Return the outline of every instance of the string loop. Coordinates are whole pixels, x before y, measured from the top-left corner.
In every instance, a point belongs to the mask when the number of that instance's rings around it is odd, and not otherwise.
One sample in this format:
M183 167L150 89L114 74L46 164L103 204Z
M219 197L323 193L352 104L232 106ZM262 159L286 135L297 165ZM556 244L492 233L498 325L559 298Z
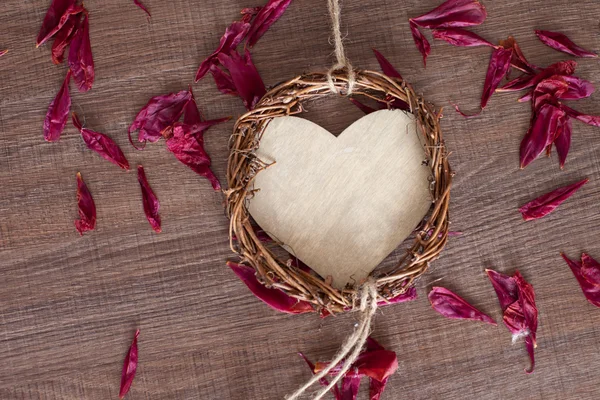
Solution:
M332 76L333 72L342 69L346 69L348 74L348 86L346 95L351 95L355 84L355 73L350 61L346 58L340 26L341 12L339 0L328 0L328 8L331 19L333 35L333 42L335 51L336 63L328 70L327 78L329 86L332 92L339 93Z

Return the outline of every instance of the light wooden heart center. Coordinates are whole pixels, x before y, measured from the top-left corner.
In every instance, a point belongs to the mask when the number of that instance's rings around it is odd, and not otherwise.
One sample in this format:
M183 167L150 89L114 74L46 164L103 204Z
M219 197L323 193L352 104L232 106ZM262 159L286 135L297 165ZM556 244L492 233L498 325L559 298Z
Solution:
M286 249L325 278L331 275L334 287L342 288L349 282L360 282L409 235L424 217L432 204L429 189L430 168L423 163L426 157L413 116L398 110L382 110L370 114L356 121L336 138L322 127L302 118L288 116L273 119L263 133L257 155L265 162L275 164L257 174L254 187L259 190L249 203L248 208L253 218L271 237L283 243Z

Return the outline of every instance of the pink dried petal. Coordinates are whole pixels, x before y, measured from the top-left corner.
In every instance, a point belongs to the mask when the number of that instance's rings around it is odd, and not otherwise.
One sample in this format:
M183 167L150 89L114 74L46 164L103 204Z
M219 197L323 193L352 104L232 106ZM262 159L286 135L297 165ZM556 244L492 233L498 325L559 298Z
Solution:
M485 108L490 98L510 69L512 54L512 49L497 48L492 54L486 75L483 92L480 105L482 109Z
M201 62L194 81L198 82L209 70L213 66L218 62L217 56L221 53L228 53L235 50L240 43L245 39L251 26L248 22L242 21L236 21L227 27L225 32L220 41L219 47L208 57Z
M310 369L313 374L315 374L315 365L301 352L297 353L306 363ZM337 385L334 385L330 391L334 396L335 400L343 400L342 395ZM321 385L321 386L325 387L329 386L329 382L326 378L322 378L318 380Z
M274 309L285 313L296 314L311 312L315 312L311 304L305 301L299 300L289 296L281 290L273 288L269 288L259 282L253 268L249 266L232 262L227 262L227 264L232 270L243 282L255 296Z
M146 217L152 228L155 232L160 233L161 231L161 221L159 213L160 204L158 199L149 184L142 165L138 165L138 181L140 185L142 194L143 207Z
M372 49L379 64L383 73L389 77L395 78L402 79L402 76L400 74L394 67L380 52L373 48L374 49Z
M583 253L581 257L582 266L580 270L582 277L594 285L600 286L600 265L597 261L587 254Z
M580 181L569 185L558 188L533 200L519 208L524 220L527 221L541 218L551 213L561 204L575 193L580 188L589 181L587 178Z
M444 29L434 29L432 32L434 39L442 40L452 45L460 47L475 47L480 46L497 47L473 32L458 28L446 28Z
M89 23L87 11L84 15L82 23L78 28L71 41L70 46L68 60L69 67L73 74L73 78L78 87L80 92L85 92L91 89L95 78L94 64L89 34Z
M520 304L525 320L526 325L529 331L529 335L533 342L533 346L537 347L536 335L538 322L538 311L535 302L535 294L532 285L527 282L517 270L513 277L516 283L518 291L518 303Z
M559 123L559 128L560 132L554 140L554 144L558 155L560 168L563 169L567 158L570 147L572 132L572 126L570 118L566 115Z
M583 262L579 261L574 261L570 259L563 253L560 254L566 262L570 268L573 274L576 278L584 295L589 302L596 307L600 307L600 282L591 282L584 278L581 272L581 268L583 267Z
M8 49L4 49L6 50L0 50L0 57L8 53Z
M252 110L267 91L261 77L253 63L250 54L247 49L243 57L234 51L228 54L222 53L218 54L218 59L225 69L227 69L230 75L236 91L239 96L243 100L244 104L248 110Z
M490 269L485 269L486 272L493 286L499 300L500 305L503 312L512 304L518 300L518 290L514 278L495 271Z
M77 0L53 0L46 14L36 41L36 48L43 44L57 33L62 28L72 14L73 15L78 14L84 11L83 7L75 4Z
M96 209L94 201L90 192L82 178L79 172L77 174L77 196L79 219L75 221L75 226L80 235L87 231L94 230L96 223Z
M427 13L416 18L410 19L416 24L425 28L437 28L462 27L479 25L485 21L487 14L484 6L477 0L447 0L441 5Z
M269 0L269 2L259 10L255 17L248 34L247 44L251 49L257 42L271 26L273 24L281 17L291 2L291 0Z
M355 400L357 399L360 386L360 383L362 376L348 373L342 378L341 385L341 400Z
M560 99L569 100L573 100L585 98L590 97L594 93L595 89L593 85L590 81L585 80L575 76L561 76L562 79L568 84L568 89L565 93L560 96Z
M138 138L139 142L144 143L145 141L156 142L162 137L163 131L170 129L175 122L177 122L183 113L185 107L191 97L190 91L179 91L181 92L152 97L148 102L138 113L129 128L128 132L131 142L131 133L139 130Z
M598 55L583 48L577 45L573 42L565 35L559 32L555 32L539 30L534 31L542 43L556 50L578 57L596 58Z
M219 180L210 168L211 160L204 148L204 144L202 135L192 131L191 127L184 124L176 123L172 128L173 136L166 140L167 147L175 156L180 162L187 166L199 175L207 178L211 184L214 190L220 190L221 186Z
M522 170L540 155L548 145L552 144L560 124L564 117L565 112L551 104L545 103L533 118L532 124L529 130L521 142L520 151L520 164Z
M138 363L138 349L137 342L140 332L138 328L135 333L134 338L126 356L124 360L120 387L119 398L123 399L129 391L135 377Z
M133 0L135 5L139 7L141 9L147 14L148 18L151 18L151 15L149 11L145 5L139 0Z
M561 103L560 108L567 113L568 116L576 119L579 121L592 126L600 127L600 116L586 115Z
M433 309L445 317L453 319L464 319L477 320L491 324L496 326L496 322L490 317L473 307L462 298L449 290L441 287L433 287L428 297Z
M505 40L501 40L500 45L507 49L513 49L513 54L511 62L511 65L515 68L528 74L535 74L540 68L528 62L514 38L510 36Z
M52 60L54 64L59 64L63 62L64 58L64 52L67 46L69 45L77 31L78 25L79 15L70 15L66 22L63 26L57 33L54 40L51 51L52 56Z
M431 49L429 41L426 38L422 33L417 25L411 20L409 23L414 42L417 48L422 55L424 67L426 67L426 62L427 58L430 53Z
M377 303L379 307L383 306L388 305L406 302L408 301L412 301L417 299L417 292L415 287L411 287L404 293L396 296L387 300L382 300Z
M44 140L51 142L58 141L67 121L69 115L71 103L71 99L69 91L69 84L71 76L71 71L69 70L58 93L57 94L50 104L43 124Z
M83 140L87 147L98 154L105 159L118 166L126 170L129 170L129 163L118 145L109 137L105 134L93 131L83 127L76 114L77 113L72 113L72 120L73 124L80 132Z

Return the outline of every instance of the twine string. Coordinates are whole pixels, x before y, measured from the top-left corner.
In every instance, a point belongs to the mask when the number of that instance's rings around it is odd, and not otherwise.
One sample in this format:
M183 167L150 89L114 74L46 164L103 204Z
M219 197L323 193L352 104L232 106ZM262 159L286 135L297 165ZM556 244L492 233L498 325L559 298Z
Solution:
M328 0L328 8L331 19L333 35L333 41L335 52L336 62L329 70L327 74L327 81L332 92L339 93L339 92L334 83L333 77L332 75L335 70L346 69L348 74L348 86L346 95L350 95L352 93L355 83L355 73L350 62L346 56L340 26L341 12L339 0Z
M314 400L319 400L325 395L340 381L356 360L365 344L370 333L372 319L377 309L377 286L374 280L370 279L359 289L360 301L360 320L355 330L346 340L334 358L325 369L316 374L294 393L290 396L286 397L287 400L297 400L314 384L326 376L334 368L339 364L343 362L343 366L339 372L331 381L328 386L322 389L315 395Z

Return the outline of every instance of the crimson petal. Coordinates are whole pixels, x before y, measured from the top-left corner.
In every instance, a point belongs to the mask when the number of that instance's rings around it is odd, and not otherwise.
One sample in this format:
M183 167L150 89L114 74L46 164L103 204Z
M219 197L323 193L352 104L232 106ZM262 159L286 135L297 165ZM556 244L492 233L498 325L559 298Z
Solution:
M479 25L485 21L487 14L484 6L477 0L447 0L441 5L427 13L411 20L418 25L425 28L437 28L462 27Z
M149 11L145 5L139 0L134 0L134 4L144 11L147 15L149 19L151 16L150 12Z
M462 298L449 290L441 287L433 287L428 297L433 309L445 317L453 319L464 319L477 320L491 324L496 326L496 322L490 317L473 307Z
M68 62L70 69L73 73L73 78L78 87L81 92L85 92L92 88L95 77L94 64L89 35L89 19L86 11L82 23L78 28L70 44Z
M587 179L556 189L533 200L519 208L524 220L528 221L541 218L551 213L561 204L575 193L580 188L589 181Z
M66 22L63 26L57 33L54 40L51 51L53 63L58 64L62 63L64 59L64 52L66 48L70 43L74 36L77 31L79 15L70 15Z
M592 58L598 57L598 55L583 48L577 45L565 35L559 32L555 32L539 30L534 31L542 43L554 49L577 57Z
M73 15L78 14L85 10L84 8L75 4L77 0L53 0L46 14L36 41L36 48L43 44L57 33L62 28L72 14Z
M269 288L259 282L253 268L249 266L232 262L227 262L227 264L232 270L243 282L255 296L274 309L286 313L293 314L297 314L310 312L314 312L314 309L310 303L305 301L299 300L289 296L281 290L273 288Z
M75 113L72 113L72 119L73 125L80 131L83 140L87 147L98 154L105 159L118 166L126 170L129 170L129 164L123 153L119 147L111 138L104 134L87 129L82 127L81 123Z
M251 26L248 22L242 21L236 21L227 27L225 32L220 41L219 47L208 57L201 63L196 74L195 81L197 82L208 72L212 65L218 62L217 57L220 53L228 53L235 50L240 43L245 39Z
M402 77L398 71L395 68L380 52L375 49L373 49L373 51L383 73L389 77L402 79Z
M417 48L422 55L424 67L426 67L426 62L427 58L430 53L431 49L429 41L425 37L419 29L419 27L410 19L409 23L414 42Z
M82 178L79 172L77 174L77 196L79 219L75 221L75 226L80 235L87 231L94 230L96 223L96 209L95 204L90 192Z
M583 253L581 257L582 266L580 270L582 276L589 282L597 286L600 286L600 265L597 261L587 254Z
M563 104L560 105L561 109L567 113L567 115L578 120L579 121L592 126L600 127L600 116L586 115Z
M562 252L561 255L568 265L579 284L586 299L592 304L597 307L600 307L600 282L591 282L584 278L581 272L581 268L583 267L583 262L579 261L574 261L570 259Z
M176 122L177 122L183 113L185 107L191 97L190 91L180 91L180 92L152 97L148 102L138 113L128 130L131 142L131 133L139 130L138 140L142 143L146 141L155 142L159 140L162 136L163 131L167 130Z
M514 68L529 74L535 74L540 68L528 62L514 38L510 36L505 40L501 40L500 45L507 49L512 48L513 50L513 54L511 64Z
M532 124L521 143L520 150L520 165L522 170L541 154L547 146L551 144L556 136L556 133L559 127L559 123L564 117L565 112L551 104L548 103L541 106L539 112L534 116Z
M511 49L497 48L492 54L486 75L480 107L485 108L490 98L510 69L511 61L513 50Z
M142 165L138 165L138 181L140 185L142 194L143 207L146 217L152 228L155 232L160 233L161 231L161 221L159 213L160 204L158 199L149 184L143 167Z
M69 70L57 95L51 102L43 124L44 140L51 142L58 141L67 121L71 105L71 99L69 91L69 84L71 76L71 71Z
M243 101L248 110L252 110L267 91L261 77L252 61L250 53L247 49L243 57L234 51L228 54L220 53L218 57L219 62L227 69L230 75L236 91Z
M123 399L129 391L135 377L138 363L138 349L137 342L140 332L138 328L135 333L134 338L126 356L124 360L120 387L119 398Z
M247 46L252 48L270 27L273 24L281 17L291 2L291 0L270 0L267 4L259 10L255 17L251 27L248 33Z
M503 312L512 304L518 300L518 291L516 283L513 277L508 276L490 269L485 269L486 272L493 286L499 300L500 305Z
M434 39L442 40L452 45L460 47L473 47L482 46L497 47L473 32L458 28L447 28L445 29L434 29L432 32Z

